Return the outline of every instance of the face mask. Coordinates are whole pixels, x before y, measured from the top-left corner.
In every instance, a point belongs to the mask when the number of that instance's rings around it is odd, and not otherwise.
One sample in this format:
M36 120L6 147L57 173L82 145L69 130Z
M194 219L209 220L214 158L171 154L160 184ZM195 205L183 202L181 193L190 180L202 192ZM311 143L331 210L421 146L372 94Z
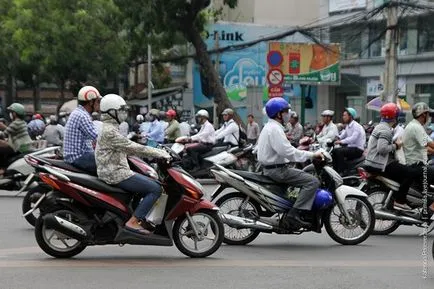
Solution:
M14 120L13 114L11 113L9 113L9 117L11 121Z
M117 115L118 119L119 122L123 122L126 121L127 117L128 119L128 112L126 111L120 110L122 111L118 111Z
M290 119L291 118L289 113L284 113L283 112L282 117L284 124L288 123Z

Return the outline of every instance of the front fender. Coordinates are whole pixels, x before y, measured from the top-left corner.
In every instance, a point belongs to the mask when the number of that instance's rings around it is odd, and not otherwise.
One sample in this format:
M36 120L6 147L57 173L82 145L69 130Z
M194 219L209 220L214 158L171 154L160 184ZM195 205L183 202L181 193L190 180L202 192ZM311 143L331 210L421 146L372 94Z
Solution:
M209 201L204 199L202 199L202 200L194 205L189 211L190 214L192 215L196 213L198 211L204 209L219 211L219 209L216 205Z
M335 190L335 193L338 203L343 204L344 204L345 200L348 196L357 196L365 198L369 197L367 195L367 194L356 188L345 185L342 185Z

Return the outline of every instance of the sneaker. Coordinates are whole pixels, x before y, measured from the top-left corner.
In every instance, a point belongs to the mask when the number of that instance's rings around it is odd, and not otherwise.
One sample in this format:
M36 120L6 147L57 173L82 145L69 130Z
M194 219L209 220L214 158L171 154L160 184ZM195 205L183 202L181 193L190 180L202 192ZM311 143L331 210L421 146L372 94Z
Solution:
M412 208L406 204L394 202L394 209L403 210L412 210Z

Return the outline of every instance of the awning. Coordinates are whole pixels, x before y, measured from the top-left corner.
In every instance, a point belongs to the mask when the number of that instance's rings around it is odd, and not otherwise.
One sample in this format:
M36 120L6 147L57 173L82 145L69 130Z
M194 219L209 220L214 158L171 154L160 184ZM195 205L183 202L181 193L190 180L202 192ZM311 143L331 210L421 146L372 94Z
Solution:
M170 96L172 96L178 93L183 92L183 87L174 87L176 88L172 88L157 90L154 91L152 97L152 103L157 102ZM135 99L127 100L127 104L130 106L138 106L143 107L148 106L148 102L149 102L148 98L141 98L139 99Z

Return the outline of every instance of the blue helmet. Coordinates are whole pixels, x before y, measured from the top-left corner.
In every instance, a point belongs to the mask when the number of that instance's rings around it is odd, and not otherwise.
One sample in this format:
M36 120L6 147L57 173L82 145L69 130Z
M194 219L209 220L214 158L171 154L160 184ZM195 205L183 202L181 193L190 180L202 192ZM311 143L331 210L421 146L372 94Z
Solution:
M353 119L356 119L357 117L357 112L354 108L348 107L344 110L346 111L351 115Z
M318 189L316 192L316 194L313 205L312 209L316 209L317 210L325 208L329 206L333 203L333 199L331 193L327 191L322 189Z
M279 97L274 97L267 101L265 108L268 117L271 118L275 118L279 112L290 109L291 107L287 101L283 98Z

